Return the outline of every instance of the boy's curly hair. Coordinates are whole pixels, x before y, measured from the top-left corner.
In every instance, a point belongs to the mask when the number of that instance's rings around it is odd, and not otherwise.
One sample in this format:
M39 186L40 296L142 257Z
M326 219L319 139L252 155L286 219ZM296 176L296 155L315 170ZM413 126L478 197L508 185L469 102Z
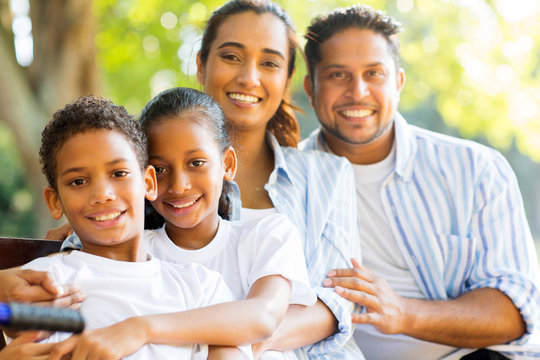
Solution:
M44 129L42 133L41 147L39 153L42 170L46 177L49 184L53 189L57 190L56 176L57 178L56 158L59 150L69 138L77 134L104 129L113 130L123 134L134 152L142 170L147 165L147 143L145 134L141 130L139 124L131 114L122 106L115 105L108 99L92 96L81 97L74 102L55 112L52 119Z

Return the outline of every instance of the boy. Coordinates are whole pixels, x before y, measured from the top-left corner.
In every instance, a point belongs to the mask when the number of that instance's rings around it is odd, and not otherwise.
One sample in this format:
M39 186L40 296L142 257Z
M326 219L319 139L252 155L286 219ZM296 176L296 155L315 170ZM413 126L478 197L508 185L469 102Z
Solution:
M147 158L146 140L137 123L122 106L116 106L106 99L91 96L84 97L56 112L52 120L43 131L40 159L49 184L43 192L52 217L58 219L64 214L83 244L82 250L35 260L24 267L29 269L50 271L58 283L78 282L87 297L81 309L86 321L87 335L94 329L98 329L138 315L179 311L234 300L220 275L199 265L174 265L162 262L148 255L143 247L144 199L154 200L156 196L156 177L154 167L146 166ZM207 346L175 346L150 344L131 355L128 359L206 358ZM92 356L104 354L114 357L115 352L134 345L121 342L113 349L101 349L88 341L80 341L73 353L73 359L90 352ZM241 358L239 348L210 347L209 358L226 355L232 358ZM66 334L56 333L48 341L57 341L67 338ZM93 340L99 338L99 329L94 332ZM143 331L135 327L132 331Z

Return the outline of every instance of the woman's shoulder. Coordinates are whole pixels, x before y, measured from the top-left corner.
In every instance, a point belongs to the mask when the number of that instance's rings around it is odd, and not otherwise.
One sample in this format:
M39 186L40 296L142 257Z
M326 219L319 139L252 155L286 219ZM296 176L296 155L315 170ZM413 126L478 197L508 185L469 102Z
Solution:
M346 158L330 153L318 150L300 150L296 148L288 147L282 147L285 159L285 161L289 164L293 162L304 164L309 167L314 167L319 169L326 170L329 168L335 169L336 168L350 168L350 163Z

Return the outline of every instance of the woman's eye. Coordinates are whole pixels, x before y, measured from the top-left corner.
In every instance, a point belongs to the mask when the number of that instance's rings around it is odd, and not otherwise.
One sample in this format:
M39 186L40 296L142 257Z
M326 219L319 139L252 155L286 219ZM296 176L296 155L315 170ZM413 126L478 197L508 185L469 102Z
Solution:
M344 72L334 72L330 74L329 77L333 79L344 79L346 77L346 73Z
M231 54L224 54L220 56L222 57L221 58L226 60L233 61L240 61L240 59L237 55Z
M279 68L280 66L280 64L273 61L267 61L263 63L263 66L271 68Z

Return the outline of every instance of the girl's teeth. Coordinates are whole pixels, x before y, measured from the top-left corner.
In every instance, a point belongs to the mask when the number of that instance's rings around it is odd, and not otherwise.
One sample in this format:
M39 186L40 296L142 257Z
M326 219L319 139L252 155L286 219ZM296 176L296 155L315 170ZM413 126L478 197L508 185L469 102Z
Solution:
M179 209L188 207L194 204L197 200L195 200L189 203L185 203L180 205L173 205L171 204L173 207Z
M373 110L363 109L361 110L346 110L342 111L342 114L348 117L360 118L372 115L374 111Z
M233 100L245 103L249 103L249 104L253 103L257 103L259 100L258 98L254 96L240 94L232 93L228 95Z

